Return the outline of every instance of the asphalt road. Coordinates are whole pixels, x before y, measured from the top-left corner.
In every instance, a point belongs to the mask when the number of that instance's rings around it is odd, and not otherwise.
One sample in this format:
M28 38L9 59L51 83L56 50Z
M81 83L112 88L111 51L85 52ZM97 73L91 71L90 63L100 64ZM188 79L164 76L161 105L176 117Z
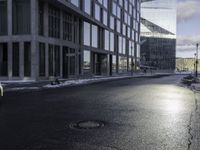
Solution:
M57 89L49 89L38 91L27 91L9 92L1 99L0 110L0 150L133 150L137 149L140 150L170 149L183 150L188 149L191 137L190 133L191 115L195 108L194 93L188 89L177 85L182 76L170 76L161 78L146 78L126 79L72 87L68 87ZM75 129L70 127L75 123L89 120L95 120L104 122L104 126L100 128L90 129Z

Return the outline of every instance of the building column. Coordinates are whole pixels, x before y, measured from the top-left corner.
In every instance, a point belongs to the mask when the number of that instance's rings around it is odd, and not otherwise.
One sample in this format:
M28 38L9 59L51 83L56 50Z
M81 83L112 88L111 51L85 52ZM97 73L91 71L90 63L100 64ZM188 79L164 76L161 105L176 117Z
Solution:
M7 10L8 14L7 12L8 18L7 17L8 23L8 34L9 38L8 47L8 76L9 80L12 79L12 43L11 39L12 33L12 0L7 0Z
M12 79L12 60L13 62L12 57L13 57L12 54L13 54L12 51L12 43L10 40L8 43L8 76L9 80Z
M61 44L60 49L60 77L63 78L63 49Z
M38 49L37 37L38 33L38 10L39 12L38 7L38 0L31 0L31 33L32 37L31 48L31 57L32 55L31 64L31 76L35 81L39 76L39 70L38 63L39 65L38 56L38 52L40 52L36 49Z
M110 54L107 54L107 76L110 76Z
M63 75L63 52L62 43L60 46L60 76L62 79ZM60 16L60 39L63 40L63 21L64 17L63 19L64 15L63 13L64 13L61 9Z
M45 43L45 77L48 78L49 76L49 62L48 64L49 56L48 58L49 54L48 47L48 43Z
M24 77L24 44L25 43L21 42L19 44L19 73L20 79L23 79Z

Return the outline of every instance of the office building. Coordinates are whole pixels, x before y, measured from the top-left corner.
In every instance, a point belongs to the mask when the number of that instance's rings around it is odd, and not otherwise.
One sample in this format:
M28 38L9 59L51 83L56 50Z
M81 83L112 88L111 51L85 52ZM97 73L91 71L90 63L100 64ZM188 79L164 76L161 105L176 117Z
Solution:
M175 70L176 54L176 0L143 0L141 6L141 65L143 66L147 66L151 67L160 71L162 70L168 72L172 72Z
M136 68L140 59L140 9L140 0L0 0L0 80L45 80L53 77L64 78L76 78L84 76L104 75L109 76L117 74L127 73Z

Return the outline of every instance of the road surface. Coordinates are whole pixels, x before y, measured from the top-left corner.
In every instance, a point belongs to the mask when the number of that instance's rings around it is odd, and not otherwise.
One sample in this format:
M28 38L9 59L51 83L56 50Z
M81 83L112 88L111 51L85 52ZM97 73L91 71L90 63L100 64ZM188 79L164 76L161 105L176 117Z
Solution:
M0 111L0 149L3 150L138 150L173 149L180 150L195 149L195 147L192 148L193 140L192 132L194 115L197 103L194 93L190 90L184 87L179 86L178 83L182 76L169 76L160 78L144 78L126 79L97 83L72 87L68 87L55 89L48 89L36 91L24 91L8 92L1 98ZM75 124L81 121L98 121L103 124L102 127L91 129L77 129ZM91 122L89 125L93 125Z

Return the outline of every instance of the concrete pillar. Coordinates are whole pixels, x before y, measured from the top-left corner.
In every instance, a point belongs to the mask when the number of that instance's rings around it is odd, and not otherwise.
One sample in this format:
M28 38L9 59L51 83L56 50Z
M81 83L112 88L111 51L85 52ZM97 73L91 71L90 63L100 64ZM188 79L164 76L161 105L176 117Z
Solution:
M39 12L38 7L38 0L31 0L31 33L32 37L31 48L31 54L32 58L31 63L31 76L35 81L39 76L39 70L38 63L39 65L38 56L38 44L37 40L38 30L38 10Z
M8 47L8 76L9 80L12 79L12 43L11 39L12 33L12 0L7 0L7 8L8 12L7 10L8 14L7 12L8 16L8 20L7 18L8 22L8 34L9 38Z
M8 76L9 80L12 79L12 56L13 58L12 53L12 43L10 40L8 43Z
M63 20L64 18L63 19L64 15L63 13L64 13L61 9L60 11L60 39L63 40ZM61 44L60 47L60 76L62 79L63 71L63 54L62 56L63 52L63 49Z
M107 76L110 76L110 56L111 55L107 54Z
M63 75L63 49L61 44L60 49L60 76L62 79Z
M24 77L24 44L25 43L21 42L19 44L19 75L22 80Z
M49 67L48 58L49 54L48 47L48 43L45 43L45 77L48 78L49 76Z

